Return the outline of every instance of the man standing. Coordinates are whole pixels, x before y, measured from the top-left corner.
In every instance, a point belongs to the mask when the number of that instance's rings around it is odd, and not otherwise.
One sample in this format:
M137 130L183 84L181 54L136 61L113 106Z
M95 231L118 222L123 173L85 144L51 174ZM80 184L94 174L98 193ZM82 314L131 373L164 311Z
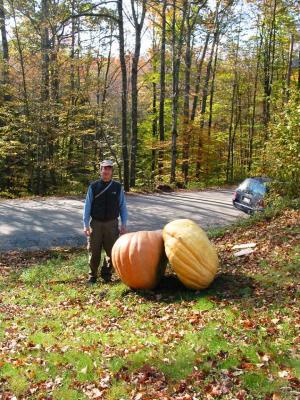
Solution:
M119 235L126 233L127 215L127 211L124 191L120 183L112 179L113 171L113 162L109 160L105 160L100 163L100 179L91 183L88 189L85 202L83 214L84 233L87 237L87 247L89 255L89 283L96 283L99 265L101 260L101 251L103 246L107 256L107 261L104 260L101 270L101 277L107 282L111 280L112 271L111 252L113 246ZM119 232L118 221L119 214L121 217L121 227Z

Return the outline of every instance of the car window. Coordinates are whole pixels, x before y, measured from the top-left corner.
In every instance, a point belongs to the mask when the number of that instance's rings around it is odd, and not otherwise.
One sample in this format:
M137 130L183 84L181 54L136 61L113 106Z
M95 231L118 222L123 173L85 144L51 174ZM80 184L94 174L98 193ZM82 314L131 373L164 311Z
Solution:
M258 181L254 180L253 180L251 184L251 191L255 194L257 194L264 195L266 191L266 188L264 184Z
M239 187L239 191L240 190L253 193L253 194L257 194L264 195L266 191L266 187L264 183L259 182L258 180L252 179L248 178L250 179L246 179Z
M250 184L251 180L249 179L247 179L241 183L238 188L239 190L244 191L249 190L250 188Z

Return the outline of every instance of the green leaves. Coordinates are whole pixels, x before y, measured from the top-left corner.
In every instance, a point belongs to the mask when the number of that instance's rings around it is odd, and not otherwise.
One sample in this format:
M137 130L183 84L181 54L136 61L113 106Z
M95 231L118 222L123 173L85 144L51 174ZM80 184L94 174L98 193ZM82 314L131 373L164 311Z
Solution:
M276 115L275 119L275 123L271 125L270 132L270 136L266 150L266 156L268 173L275 178L274 186L284 195L288 195L292 197L299 197L300 173L300 118L299 93L295 90L292 94L290 99L281 112Z

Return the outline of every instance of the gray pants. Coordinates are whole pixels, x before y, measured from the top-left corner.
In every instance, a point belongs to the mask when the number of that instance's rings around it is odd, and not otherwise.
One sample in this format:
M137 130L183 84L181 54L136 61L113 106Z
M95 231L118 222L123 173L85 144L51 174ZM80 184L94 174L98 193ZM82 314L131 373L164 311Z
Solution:
M92 220L90 224L91 230L91 234L87 238L87 246L89 257L89 273L90 277L97 278L98 270L100 264L102 247L103 247L105 251L107 256L107 260L105 260L101 269L101 276L105 278L111 276L112 272L111 253L112 248L115 242L119 236L118 219L104 222L95 220Z

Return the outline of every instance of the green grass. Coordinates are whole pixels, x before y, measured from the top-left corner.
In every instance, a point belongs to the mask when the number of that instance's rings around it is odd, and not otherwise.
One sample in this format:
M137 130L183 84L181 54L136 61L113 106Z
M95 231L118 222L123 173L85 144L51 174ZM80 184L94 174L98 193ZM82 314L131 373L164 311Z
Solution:
M297 333L296 316L298 307L296 294L291 288L299 268L299 246L295 246L289 250L289 260L272 253L268 259L261 259L253 273L250 269L225 270L210 288L201 292L195 292L185 289L172 277L167 277L165 282L157 292L133 292L120 282L89 287L85 284L87 272L87 257L84 252L67 259L56 255L46 262L14 272L6 278L0 294L0 340L1 344L0 375L0 388L17 397L32 398L45 398L51 393L52 399L87 399L86 394L92 387L102 391L105 399L130 399L139 389L149 392L149 399L155 399L155 380L163 375L162 385L166 393L171 396L180 381L185 379L204 399L206 387L224 379L224 373L234 379L234 384L229 388L232 399L240 389L245 390L250 399L263 399L275 392L280 392L283 398L290 399L293 390L288 379L279 375L285 370L293 380L299 377L299 361L296 356L295 338ZM145 378L139 378L146 365L152 366L156 372ZM195 380L195 371L203 373L201 382ZM298 233L290 228L286 231L288 235ZM109 375L102 388L98 384Z
M53 400L81 400L86 399L86 396L84 395L80 392L76 390L67 388L62 388L54 390L53 395Z
M248 373L244 374L243 379L244 384L252 393L257 395L257 396L269 393L275 392L281 388L279 387L285 383L282 381L278 381L274 382L270 381L265 373L261 372L257 373L258 372L254 373Z
M129 391L126 384L122 383L123 382L114 381L107 394L107 399L110 400L127 400L130 398L129 395Z

